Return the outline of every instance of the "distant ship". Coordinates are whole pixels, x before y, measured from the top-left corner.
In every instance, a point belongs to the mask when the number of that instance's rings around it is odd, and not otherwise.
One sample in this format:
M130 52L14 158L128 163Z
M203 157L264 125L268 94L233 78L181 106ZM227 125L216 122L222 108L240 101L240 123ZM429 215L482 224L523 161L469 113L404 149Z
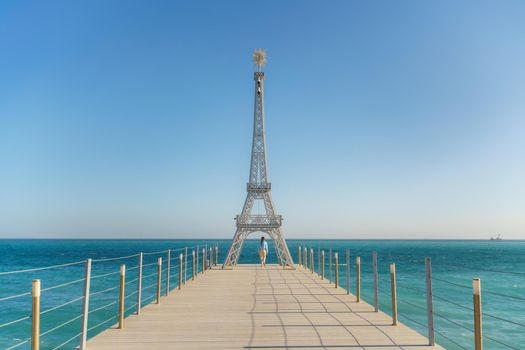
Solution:
M496 235L498 236L492 237L489 239L492 241L496 240L497 241L501 241L502 239L500 234Z

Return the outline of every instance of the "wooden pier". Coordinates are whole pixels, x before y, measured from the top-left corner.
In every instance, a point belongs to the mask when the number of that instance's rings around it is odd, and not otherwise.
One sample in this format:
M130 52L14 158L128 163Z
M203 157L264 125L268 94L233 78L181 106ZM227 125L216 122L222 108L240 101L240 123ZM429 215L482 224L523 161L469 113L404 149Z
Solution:
M381 350L402 349L407 350L444 349L439 346L428 346L428 339L401 323L393 326L391 317L384 313L374 311L374 307L363 301L356 302L356 297L342 288L336 288L327 280L302 267L295 269L284 269L277 265L269 265L265 268L255 265L239 265L233 270L210 269L185 285L181 290L174 290L167 296L161 298L160 304L151 304L143 308L140 315L132 315L125 319L123 329L118 329L118 323L94 337L86 343L89 350L140 349L150 350L161 349L370 349Z

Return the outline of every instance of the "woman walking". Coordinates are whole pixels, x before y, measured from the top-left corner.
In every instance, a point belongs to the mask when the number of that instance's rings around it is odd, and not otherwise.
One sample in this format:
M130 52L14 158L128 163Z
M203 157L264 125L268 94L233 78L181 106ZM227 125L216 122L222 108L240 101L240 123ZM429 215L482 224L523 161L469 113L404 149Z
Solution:
M261 263L261 267L265 267L266 263L266 259L268 252L268 245L266 241L264 236L262 236L260 241L259 254Z

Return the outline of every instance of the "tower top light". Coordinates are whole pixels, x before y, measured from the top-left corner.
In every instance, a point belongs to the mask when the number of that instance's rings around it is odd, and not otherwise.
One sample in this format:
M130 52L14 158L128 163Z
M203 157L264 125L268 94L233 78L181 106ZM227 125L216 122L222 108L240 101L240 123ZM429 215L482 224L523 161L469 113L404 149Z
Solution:
M259 49L254 49L253 54L253 60L256 65L257 65L258 71L260 71L262 67L266 64L267 60L267 55L265 50L261 48Z

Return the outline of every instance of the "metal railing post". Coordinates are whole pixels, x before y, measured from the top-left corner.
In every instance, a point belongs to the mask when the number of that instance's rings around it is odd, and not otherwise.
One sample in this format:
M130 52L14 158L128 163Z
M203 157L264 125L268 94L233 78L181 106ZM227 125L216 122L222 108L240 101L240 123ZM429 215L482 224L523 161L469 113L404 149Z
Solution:
M206 252L205 248L203 248L202 251L202 272L203 274L205 270L206 258L205 256Z
M208 268L208 247L206 243L203 254L203 262L204 262L203 266L204 266L203 270L207 270Z
M397 303L396 282L396 273L395 264L393 263L391 264L390 265L391 285L392 307L392 325L395 326L397 325Z
M483 348L482 320L482 316L481 293L481 283L479 278L473 278L473 296L474 318L474 332L475 346L475 350L482 350Z
M309 248L307 248L307 254L308 266L308 270L311 270L311 252Z
M141 314L140 313L142 296L141 298L142 292L142 283L143 263L143 254L142 251L139 255L138 273L137 288L137 315Z
M333 282L332 267L332 248L330 248L329 251L329 278L331 284Z
M168 249L167 253L167 257L166 276L166 297L169 293L170 287L170 269L171 253L171 249Z
M307 249L307 248L308 247L304 247L303 256L304 268L307 269L308 267Z
M432 287L432 277L431 260L428 256L426 259L425 257L426 273L426 288L427 310L428 336L430 346L435 346L434 318L433 304Z
M302 246L298 245L298 264L301 265L302 265L302 258L301 260L302 252L301 247Z
M157 286L156 303L160 305L161 288L162 262L162 257L160 257L159 256L157 266L158 264L157 275Z
M199 253L200 249L199 245L197 245L196 254L196 275L200 274L199 273Z
M218 266L218 252L219 248L218 243L215 248L215 266Z
M314 252L312 248L310 248L310 268L312 275L314 272Z
M193 249L192 252L192 280L196 279L195 278L195 269L196 265L195 258L195 252Z
M335 288L338 288L338 281L339 283L338 276L339 278L338 269L338 252L335 252L334 256L334 260L335 278Z
M118 329L123 329L124 325L124 320L125 300L124 295L125 297L125 265L121 263L120 268L120 283L119 304L119 314Z
M184 284L186 283L187 279L187 257L188 249L189 248L185 247L184 258Z
M213 265L213 249L214 248L210 247L210 262L208 266L208 270L209 268L210 270Z
M180 290L182 286L182 270L183 258L183 254L180 254L179 257L179 284L178 289Z
M86 259L85 269L84 284L83 295L82 318L80 343L79 350L86 350L88 324L89 306L90 289L91 271L92 259Z
M361 260L359 256L357 257L356 258L356 302L360 302L361 278Z
M321 259L320 246L318 246L317 256L318 262L318 266L317 271L318 275L320 275L321 261Z
M32 318L31 326L32 324L31 339L31 350L40 350L40 307L41 287L41 283L39 279L32 280L32 313L31 320Z
M372 256L373 264L374 292L374 308L375 312L379 312L378 295L378 278L377 259L377 252L373 252Z
M323 249L321 252L322 267L321 268L321 280L324 280L325 268L325 252Z
M346 249L346 278L347 294L351 293L350 292L350 250L348 249Z

